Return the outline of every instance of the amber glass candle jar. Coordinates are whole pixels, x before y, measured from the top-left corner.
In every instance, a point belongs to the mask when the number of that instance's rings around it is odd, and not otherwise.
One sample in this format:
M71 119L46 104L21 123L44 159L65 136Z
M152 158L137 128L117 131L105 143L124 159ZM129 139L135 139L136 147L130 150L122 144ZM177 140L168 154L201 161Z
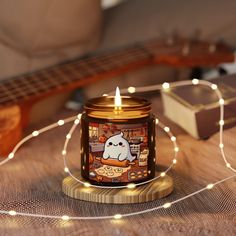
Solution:
M85 104L84 109L85 111L81 118L81 169L82 177L93 184L113 186L120 185L126 185L129 183L137 183L145 181L155 176L155 119L153 114L151 114L151 105L147 100L139 98L126 96L121 96L122 104L116 106L114 102L115 96L105 96L91 99Z

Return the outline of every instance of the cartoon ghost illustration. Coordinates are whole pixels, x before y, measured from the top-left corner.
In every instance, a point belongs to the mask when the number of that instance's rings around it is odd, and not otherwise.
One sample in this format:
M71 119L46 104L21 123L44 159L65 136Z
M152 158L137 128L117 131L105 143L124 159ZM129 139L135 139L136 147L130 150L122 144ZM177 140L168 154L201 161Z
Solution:
M132 162L135 158L136 157L131 155L130 147L128 141L124 138L123 137L123 132L119 133L121 134L114 135L109 138L105 143L103 155L103 158L106 159L110 158L112 159L116 159L120 161L128 160L128 161Z

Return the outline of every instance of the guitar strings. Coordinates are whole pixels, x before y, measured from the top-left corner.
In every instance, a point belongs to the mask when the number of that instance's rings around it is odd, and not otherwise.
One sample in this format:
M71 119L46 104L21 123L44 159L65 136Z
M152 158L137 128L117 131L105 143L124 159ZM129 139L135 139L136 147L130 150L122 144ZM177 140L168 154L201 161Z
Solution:
M41 218L55 219L59 219L64 221L73 220L83 220L114 219L118 220L124 217L132 216L146 213L151 212L155 210L162 209L166 209L177 203L187 199L207 190L210 190L217 185L224 182L236 177L236 173L232 175L227 177L213 183L210 183L203 188L189 194L185 196L159 206L139 211L130 212L130 213L100 216L72 216L64 215L60 216L56 215L48 215L38 214L23 212L17 212L14 210L7 211L5 210L0 210L0 214L5 214L12 216L23 216ZM224 100L221 93L216 84L213 84L207 81L200 81L197 79L193 79L192 83L189 81L185 81L175 82L171 84L167 83L162 84L162 86L158 85L154 85L153 88L157 87L160 89L169 89L170 85L177 86L193 85L202 84L206 86L210 86L216 93L219 99L220 109L220 119L219 123L220 127L219 136L220 134L220 140L219 147L221 150L221 155L226 165L226 167L230 169L235 173L236 171L230 164L227 160L224 151L223 139L224 111ZM74 121L74 124L78 124L81 117L80 113L77 117L71 117L64 120L59 120L58 122L45 127L37 131L34 131L19 142L5 160L0 163L1 166L13 158L14 158L15 153L21 145L30 139L37 136L42 133L54 128L61 126L69 122ZM171 141L176 141L176 137L171 135ZM164 127L164 131L170 132L169 127ZM69 137L67 133L66 138L67 143L71 136ZM129 88L126 90L129 91ZM138 89L141 90L141 88Z
M134 63L139 60L148 59L147 53L145 56L144 51L137 48L130 51L120 52L116 54L112 55L104 56L100 56L100 58L96 59L93 57L79 60L74 63L65 64L60 66L60 69L57 68L45 69L45 71L39 72L35 72L35 75L34 74L24 77L20 77L16 79L4 81L5 82L0 83L0 89L3 89L2 94L1 92L0 102L12 101L16 101L18 99L22 99L27 97L32 94L32 89L34 90L33 95L36 95L46 89L45 88L45 82L50 82L46 86L51 85L54 83L54 87L48 87L47 90L48 90L62 86L63 82L65 83L69 83L75 80L82 79L94 76L100 73L106 73L110 71L102 70L100 69L109 65L114 69L118 66L125 66L129 63ZM73 80L73 77L65 80L66 76L68 78L67 74L63 73L63 70L76 75ZM59 75L57 72L56 77L60 80L55 80L51 77L50 73L54 73L58 70L60 70ZM86 73L82 73L71 66L78 67L79 70L83 66L83 71L87 71ZM43 77L43 80L35 80L35 76ZM94 64L97 63L96 66L99 69L95 69L95 66L89 65L89 62ZM34 87L31 85L35 85L36 82L37 87ZM110 56L113 60L109 61ZM101 63L100 66L97 62ZM20 86L17 89L16 86ZM38 87L39 89L37 92Z
M134 54L138 52L140 52L136 50L138 49L136 49L132 51L118 52L117 55L115 53L114 55L112 54L108 56L101 56L98 58L98 62L100 60L104 62L105 64L106 62L107 58L112 57L112 58L117 56L118 58L123 56L125 58L127 57L128 58ZM89 58L77 60L75 62L71 62L68 64L60 65L60 68L62 68L73 65L79 65L79 63L89 62L91 59L94 60L94 57L90 57L92 58ZM41 72L35 72L36 74ZM9 81L3 81L7 83ZM52 69L54 69L53 67ZM47 70L46 68L45 70ZM21 76L20 78L22 78Z

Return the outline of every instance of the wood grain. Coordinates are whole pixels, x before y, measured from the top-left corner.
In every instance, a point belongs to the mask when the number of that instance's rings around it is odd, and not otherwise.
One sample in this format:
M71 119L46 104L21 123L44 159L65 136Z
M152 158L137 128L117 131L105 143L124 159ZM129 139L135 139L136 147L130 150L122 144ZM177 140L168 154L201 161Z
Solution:
M126 188L124 189L104 189L100 188L86 187L82 184L73 179L71 176L65 178L62 183L62 191L68 196L76 199L94 202L105 203L123 204L134 203L139 203L151 201L159 199L165 197L170 194L173 190L173 179L167 175L164 177L156 180L150 183L131 189ZM80 178L80 172L75 176ZM156 172L156 173L157 176L160 173Z
M10 149L11 150L12 150L20 138L22 134L21 119L21 111L19 107L20 106L15 105L15 106L8 107L0 109L0 155L3 156L8 154Z

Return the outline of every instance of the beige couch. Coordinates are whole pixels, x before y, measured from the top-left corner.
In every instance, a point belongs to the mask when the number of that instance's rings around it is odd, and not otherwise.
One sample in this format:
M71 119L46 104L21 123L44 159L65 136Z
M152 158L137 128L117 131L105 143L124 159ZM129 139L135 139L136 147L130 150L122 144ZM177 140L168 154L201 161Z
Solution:
M100 37L101 27L102 13L99 0L59 0L55 1L51 0L9 0L11 1L0 0L0 79L7 78L32 71L70 59L93 49L97 46Z

